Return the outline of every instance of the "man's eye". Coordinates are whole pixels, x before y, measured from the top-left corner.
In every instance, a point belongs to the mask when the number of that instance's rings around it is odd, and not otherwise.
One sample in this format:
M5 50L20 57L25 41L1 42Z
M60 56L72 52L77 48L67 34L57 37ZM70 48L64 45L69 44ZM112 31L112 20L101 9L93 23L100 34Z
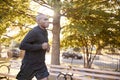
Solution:
M49 20L47 18L43 20Z

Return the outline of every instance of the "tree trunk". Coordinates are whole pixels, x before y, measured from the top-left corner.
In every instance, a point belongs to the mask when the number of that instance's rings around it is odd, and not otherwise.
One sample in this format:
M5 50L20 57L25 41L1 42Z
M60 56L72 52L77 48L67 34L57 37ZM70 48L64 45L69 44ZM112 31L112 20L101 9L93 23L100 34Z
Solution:
M103 53L101 53L102 48L97 48L96 53L97 54L99 55Z
M0 54L2 50L1 44L0 42Z
M86 46L86 66L84 67L89 68L89 55L88 46Z
M2 50L1 46L1 42L0 44L0 52L1 53ZM0 54L0 58L1 58L1 54Z
M59 11L57 11L59 12L55 11L53 21L53 27L52 34L53 32L52 45L52 53L51 60L51 64L60 65L60 16Z

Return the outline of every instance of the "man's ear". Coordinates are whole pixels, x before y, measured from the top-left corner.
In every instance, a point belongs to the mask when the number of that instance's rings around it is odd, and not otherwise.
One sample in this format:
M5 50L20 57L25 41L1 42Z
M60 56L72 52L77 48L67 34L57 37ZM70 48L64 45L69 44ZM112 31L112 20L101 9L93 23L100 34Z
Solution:
M42 23L42 20L40 18L39 23Z

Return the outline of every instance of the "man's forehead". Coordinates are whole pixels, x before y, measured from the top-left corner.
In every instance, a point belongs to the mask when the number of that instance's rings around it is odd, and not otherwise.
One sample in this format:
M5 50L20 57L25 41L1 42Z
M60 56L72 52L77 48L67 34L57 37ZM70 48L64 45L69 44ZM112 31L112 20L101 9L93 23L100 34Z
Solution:
M41 19L48 19L48 16L44 15L42 15L38 18Z
M49 18L45 15L44 15L40 18Z

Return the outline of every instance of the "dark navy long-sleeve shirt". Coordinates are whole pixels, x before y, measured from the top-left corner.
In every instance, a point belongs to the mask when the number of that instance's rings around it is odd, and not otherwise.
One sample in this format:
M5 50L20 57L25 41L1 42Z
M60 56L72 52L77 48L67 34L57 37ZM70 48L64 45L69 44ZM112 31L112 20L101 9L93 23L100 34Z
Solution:
M23 62L32 63L38 63L46 61L45 60L45 56L46 50L43 50L42 47L42 43L47 42L48 42L48 34L46 29L44 30L42 29L38 26L35 27L31 30L30 30L21 43L19 48L23 50L25 50L25 55L23 59Z

